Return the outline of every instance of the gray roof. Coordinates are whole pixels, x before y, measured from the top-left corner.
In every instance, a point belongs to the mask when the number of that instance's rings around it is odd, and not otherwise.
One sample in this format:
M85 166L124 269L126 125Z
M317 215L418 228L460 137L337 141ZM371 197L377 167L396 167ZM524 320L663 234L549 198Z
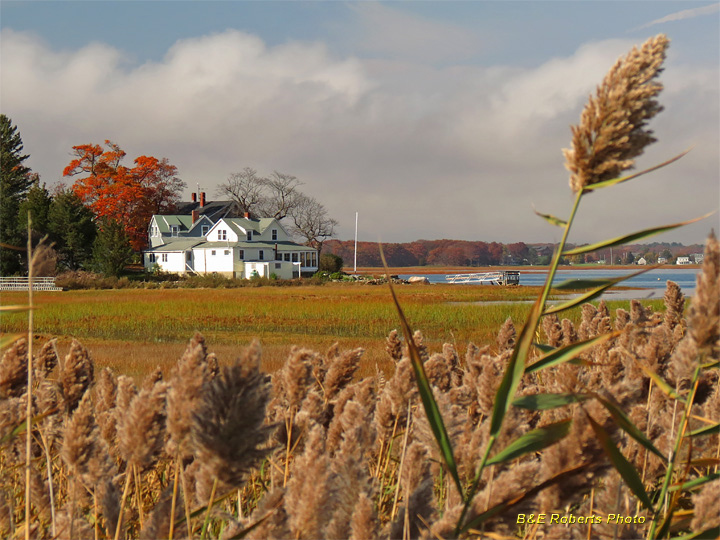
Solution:
M240 227L245 230L254 230L261 234L273 223L277 221L273 218L246 218L225 218L224 220L235 232L237 234L241 236L244 234L240 229Z
M194 239L179 239L169 243L145 250L145 252L167 252L184 251L192 248L203 242L199 237Z
M155 221L161 233L170 234L172 225L178 226L179 233L189 231L193 224L191 216L179 215L154 215Z
M217 241L215 242L203 242L193 247L201 249L227 249L231 248L248 249L264 249L273 250L277 244L279 250L284 252L293 251L315 251L314 248L297 244L292 242L231 242Z
M182 202L178 203L176 213L180 215L190 215L192 211L196 211L203 215L207 216L215 223L221 218L232 215L237 215L237 205L232 201L208 201L201 207L199 202Z

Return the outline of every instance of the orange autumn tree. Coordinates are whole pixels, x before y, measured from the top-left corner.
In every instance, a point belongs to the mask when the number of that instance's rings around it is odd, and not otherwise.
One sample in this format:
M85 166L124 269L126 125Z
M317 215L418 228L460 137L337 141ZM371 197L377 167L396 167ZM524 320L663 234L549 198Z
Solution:
M99 145L87 144L73 147L73 159L63 171L65 177L77 177L71 188L87 207L91 209L97 219L108 219L116 221L123 225L134 250L139 251L147 247L147 226L153 214L172 213L186 184L177 176L177 168L164 158L160 160L151 156L140 156L134 160L135 167L130 168L121 164L127 154L116 144L106 139L105 143L106 151Z

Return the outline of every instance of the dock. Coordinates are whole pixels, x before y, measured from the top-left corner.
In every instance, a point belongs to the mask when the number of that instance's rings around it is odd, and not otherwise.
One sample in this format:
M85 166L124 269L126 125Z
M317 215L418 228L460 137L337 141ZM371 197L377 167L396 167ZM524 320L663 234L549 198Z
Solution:
M497 285L510 286L519 285L520 279L520 272L516 271L495 271L497 272L474 273L447 275L445 280L449 283L464 284Z

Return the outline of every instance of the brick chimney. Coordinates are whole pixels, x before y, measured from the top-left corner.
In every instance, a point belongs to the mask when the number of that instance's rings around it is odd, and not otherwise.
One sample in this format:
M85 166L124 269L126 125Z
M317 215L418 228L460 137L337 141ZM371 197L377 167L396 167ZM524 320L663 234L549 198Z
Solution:
M192 224L193 224L198 220L200 215L198 211L196 210L192 210L191 212L192 220Z
M205 192L200 192L200 206L201 208L205 206L206 199L206 195Z
M191 195L191 201L194 203L198 202L197 201L197 193L195 192L194 191Z
M250 214L249 212L245 212L244 214L244 218L248 219L250 218Z

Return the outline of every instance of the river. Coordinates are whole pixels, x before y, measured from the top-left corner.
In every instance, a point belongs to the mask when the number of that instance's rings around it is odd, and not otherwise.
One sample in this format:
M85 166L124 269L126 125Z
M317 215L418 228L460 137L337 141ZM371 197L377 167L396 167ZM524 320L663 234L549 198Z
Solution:
M627 287L633 287L635 290L611 290L602 295L608 299L659 298L663 297L667 280L673 281L679 285L684 295L689 297L694 294L696 278L700 269L674 268L661 268L652 270L623 282L618 286ZM627 270L605 269L558 270L552 283L557 284L570 279L590 279L615 278L638 271L639 267L632 267ZM528 270L520 270L520 286L543 286L548 272L528 267ZM446 283L446 275L440 274L419 274L412 274L426 276L431 283ZM411 274L400 274L400 278L407 279Z

